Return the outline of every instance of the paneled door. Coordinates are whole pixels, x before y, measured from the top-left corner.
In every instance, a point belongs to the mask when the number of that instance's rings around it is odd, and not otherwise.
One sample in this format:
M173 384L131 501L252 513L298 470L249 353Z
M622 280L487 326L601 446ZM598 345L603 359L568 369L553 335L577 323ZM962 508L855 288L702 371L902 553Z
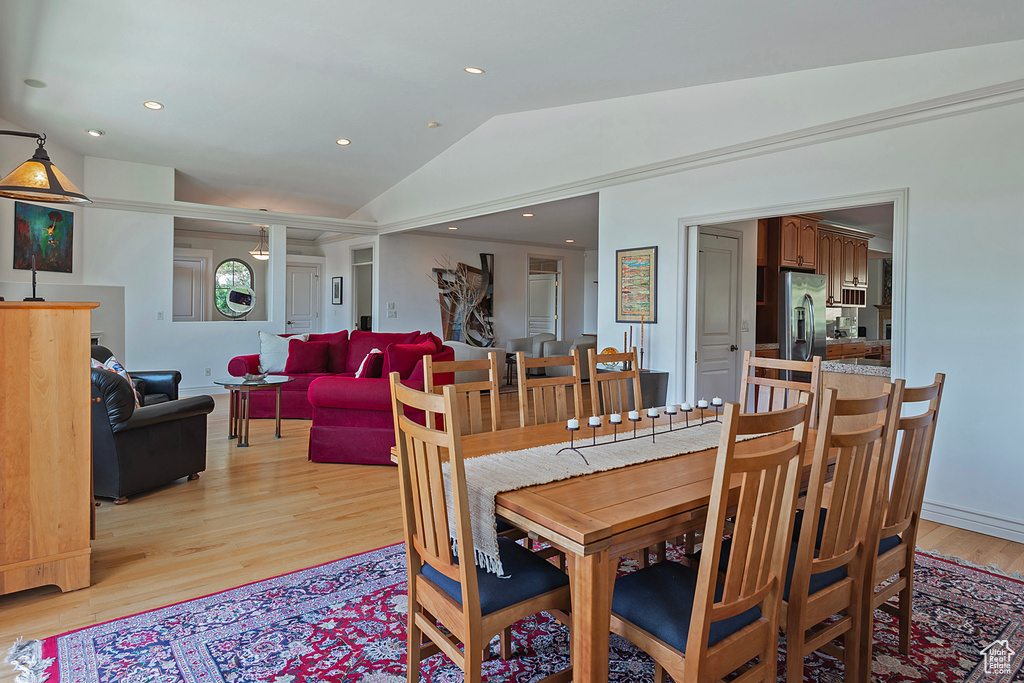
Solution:
M320 302L319 279L319 269L318 265L288 264L286 268L286 334L315 333L319 331L319 314Z
M205 319L206 290L205 283L205 277L207 269L207 263L203 258L175 257L173 265L172 294L172 321L201 321Z
M553 273L531 274L528 281L528 336L544 333L557 334L557 274Z
M695 399L720 397L727 401L737 401L739 382L738 378L739 336L737 313L739 287L738 242L737 238L710 234L701 234L699 240L697 310L698 336L697 369L695 379Z

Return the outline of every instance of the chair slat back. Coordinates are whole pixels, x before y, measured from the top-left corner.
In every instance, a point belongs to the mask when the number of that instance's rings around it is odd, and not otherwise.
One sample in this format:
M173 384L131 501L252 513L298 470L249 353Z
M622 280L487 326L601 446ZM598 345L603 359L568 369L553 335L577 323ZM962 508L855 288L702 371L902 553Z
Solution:
M906 388L903 395L903 405L928 401L928 407L923 413L909 417L900 417L894 440L898 442L890 487L886 493L884 520L881 533L883 538L902 532L917 521L921 510L945 377L943 373L937 373L933 384L922 387Z
M817 424L821 356L814 356L811 361L795 361L756 357L748 349L744 354L739 403L746 413L757 413L777 410L794 405L804 393L809 394L812 413L811 428L815 428ZM762 375L767 371L810 373L810 381L800 382ZM759 371L763 374L758 376Z
M534 358L527 358L523 352L518 352L516 357L520 422L521 427L545 424L558 421L565 421L570 417L583 418L583 399L580 366L579 351L574 349L571 355ZM536 368L551 368L553 367L567 367L571 370L569 376L531 377L529 370Z
M473 371L487 371L488 380L483 381L455 383L451 384L455 392L455 413L463 435L479 433L485 431L496 431L500 429L499 387L500 383L497 365L497 354L491 351L486 359L454 361L434 361L431 356L424 356L425 391L439 394L443 385L435 384L436 376L443 374ZM485 420L484 401L484 392L488 392L487 402L489 409Z
M863 559L859 549L878 543L879 502L889 470L891 440L890 435L903 393L903 379L886 385L880 395L865 398L839 399L836 389L828 388L822 393L821 411L798 548L790 597L791 601L806 599L810 576L842 566L848 567ZM859 417L871 425L845 432L834 431L834 421L837 416ZM823 507L825 511L819 539L819 512ZM826 492L826 481L831 468L831 481ZM848 569L848 577L856 573Z
M759 415L741 414L739 403L726 404L704 539L712 539L702 552L689 643L707 643L711 623L738 614L758 604L772 631L777 630L778 606L781 599L803 458L807 446L808 398L804 397L790 408ZM734 516L734 530L721 598L715 600L715 589L719 574L722 541L728 513ZM738 454L737 436L789 430L783 443L755 450L757 442L751 442ZM730 487L738 480L740 484L738 497L729 498ZM702 646L699 656L704 658L707 650Z
M590 376L591 410L595 415L600 414L625 413L631 410L643 410L639 376L639 366L637 362L637 351L634 346L629 352L612 354L598 354L594 348L588 348L588 364ZM598 373L596 365L600 363L625 363L622 371ZM629 396L632 391L633 400L631 405Z
M468 572L455 559L451 543L450 524L443 472L445 462L449 464L457 540L460 548L472 548L472 533L469 521L468 500L462 454L461 436L452 417L455 394L452 385L441 387L442 394L423 392L402 385L399 373L390 373L390 381L403 506L403 519L407 544L416 550L421 559L448 577L463 583L464 594L478 597L475 568ZM407 414L407 409L444 416L445 429L436 429L433 420L421 425Z

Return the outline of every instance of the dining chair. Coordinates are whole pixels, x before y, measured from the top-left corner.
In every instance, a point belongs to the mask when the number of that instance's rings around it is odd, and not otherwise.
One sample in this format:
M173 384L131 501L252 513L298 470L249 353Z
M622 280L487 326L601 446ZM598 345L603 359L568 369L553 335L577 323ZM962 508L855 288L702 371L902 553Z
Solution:
M821 375L821 356L814 356L811 361L798 361L756 357L748 349L744 353L741 380L740 398L739 402L745 412L754 413L778 410L793 404L801 394L809 393L811 397L812 420L810 427L815 428L817 424L819 387ZM806 381L794 381L790 379L779 379L776 371L808 373L810 378Z
M790 550L781 624L786 633L786 683L802 683L805 656L819 649L835 655L830 643L842 636L844 646L840 656L845 662L844 681L869 681L872 642L863 640L870 634L871 611L864 608L865 591L874 587L870 580L873 555L864 549L877 547L881 499L889 472L891 433L895 426L904 387L903 379L886 385L880 395L863 398L838 399L837 389L825 388L821 400L821 412L804 506L793 533L797 538ZM867 422L870 426L845 432L835 430L835 417L846 416Z
M873 614L874 609L880 609L898 619L899 651L905 655L910 653L914 568L914 556L924 493L945 378L945 374L937 373L931 386L906 388L903 393L903 405L928 402L923 413L909 417L899 417L897 429L893 435L898 444L895 449L891 481L883 495L884 511L879 535L881 539L872 579L872 589L894 575L899 576L877 592L871 591L866 594L871 601L869 614ZM893 596L898 596L897 606L888 603Z
M494 431L501 429L501 413L499 403L500 376L498 373L497 354L491 351L485 359L454 361L434 361L429 355L424 357L424 366L425 388L427 392L441 394L441 386L452 386L456 395L455 408L463 434L476 434L487 430ZM439 385L435 384L435 377L439 374L465 372L470 371L487 371L488 380ZM489 392L489 427L485 430L484 415L484 391Z
M625 413L631 410L642 411L641 392L636 348L632 347L629 352L610 354L598 354L594 348L588 349L588 362L590 378L590 387L592 410L595 415L604 415L616 413ZM599 364L624 363L623 370L598 373L597 366ZM634 398L630 403L630 392Z
M520 427L545 424L558 421L564 421L571 417L583 419L584 415L579 353L575 348L570 355L535 358L528 357L522 352L518 352L516 358L520 422ZM562 376L531 376L530 370L537 369L561 368L569 373Z
M467 558L473 558L473 540L457 404L458 397L454 385L442 386L440 395L403 386L398 373L391 373L390 378L407 560L408 586L407 644L408 682L420 681L419 661L440 651L461 667L467 682L478 683L481 679L481 667L491 639L511 624L543 610L569 611L570 595L568 576L557 568L511 540L498 538L499 552L505 575L500 577L476 566L472 560L463 563L453 550L449 520L453 517L457 548L464 549ZM425 427L406 414L406 410L444 415L444 428L438 429L430 420ZM551 682L571 680L571 667L542 680ZM450 474L450 501L445 487L445 463Z
M781 601L802 467L808 439L809 398L805 396L790 408L763 414L741 414L738 403L726 403L704 535L704 546L698 569L676 562L662 562L617 578L613 592L611 630L639 646L655 660L655 681L663 681L666 671L678 683L693 683L717 680L745 668L735 681L775 681ZM734 514L735 521L730 554L722 556L726 513ZM755 440L737 444L737 436L785 431L768 441ZM741 484L736 495L729 495L735 482ZM724 579L719 579L719 567L724 569Z

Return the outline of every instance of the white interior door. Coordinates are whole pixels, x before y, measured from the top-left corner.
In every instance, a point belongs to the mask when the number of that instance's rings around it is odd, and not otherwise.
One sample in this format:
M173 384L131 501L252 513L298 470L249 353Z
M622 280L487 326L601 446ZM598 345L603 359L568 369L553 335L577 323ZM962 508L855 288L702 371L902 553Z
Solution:
M553 273L528 275L528 288L527 335L531 336L543 333L557 334L557 274Z
M286 334L314 333L318 332L320 298L319 289L319 267L315 265L309 265L287 264L286 269Z
M206 261L200 258L175 258L173 268L172 291L172 321L200 321L204 320L206 298L205 293L205 287Z
M726 401L736 401L738 395L739 337L737 314L739 283L739 252L737 238L702 233L699 238L697 286L697 365L695 379L695 399L719 396Z

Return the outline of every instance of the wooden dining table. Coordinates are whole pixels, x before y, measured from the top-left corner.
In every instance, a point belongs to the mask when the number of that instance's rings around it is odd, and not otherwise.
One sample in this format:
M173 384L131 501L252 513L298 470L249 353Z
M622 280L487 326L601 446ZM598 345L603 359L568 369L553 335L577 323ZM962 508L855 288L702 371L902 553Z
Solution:
M574 682L601 683L608 681L611 598L620 556L682 534L698 523L710 498L717 448L701 451L497 494L495 514L521 529L538 536L566 554L572 593L571 652ZM563 423L549 424L463 436L463 456L468 457L564 442L568 437ZM738 454L780 445L792 437L789 433L779 433L739 443ZM805 485L814 449L809 447L805 458ZM584 426L578 443L591 436L591 429ZM606 423L596 435L612 434L611 426ZM738 495L738 478L731 494ZM813 443L814 431L810 430L808 443Z

